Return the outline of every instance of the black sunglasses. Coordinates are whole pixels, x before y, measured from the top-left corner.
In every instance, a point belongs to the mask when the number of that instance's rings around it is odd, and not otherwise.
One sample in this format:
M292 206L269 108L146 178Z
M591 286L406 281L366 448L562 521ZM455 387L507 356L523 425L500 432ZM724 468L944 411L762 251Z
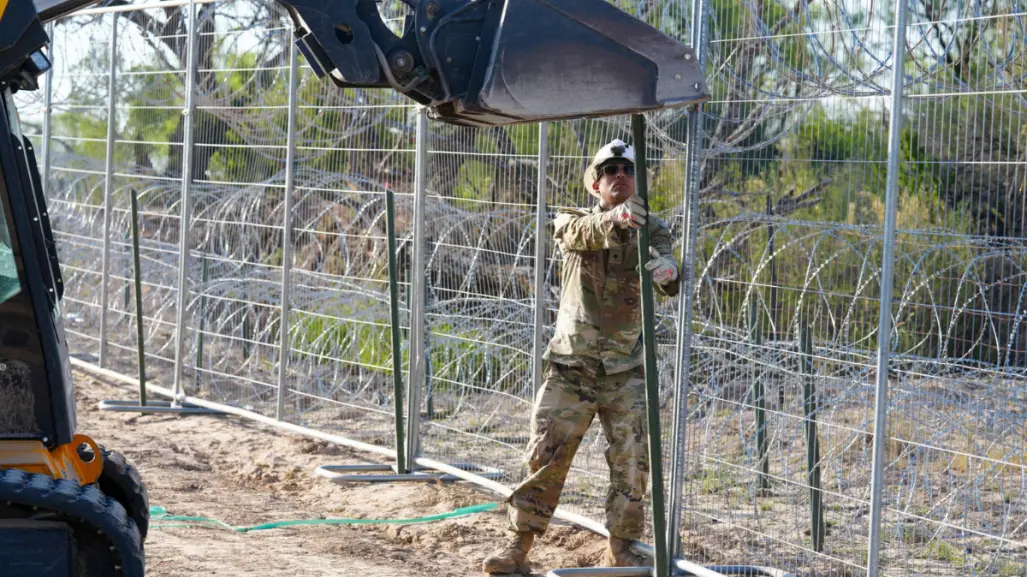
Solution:
M628 164L607 164L601 168L604 175L611 176L615 176L619 171L622 167L626 176L633 176L635 171L634 169L634 165Z

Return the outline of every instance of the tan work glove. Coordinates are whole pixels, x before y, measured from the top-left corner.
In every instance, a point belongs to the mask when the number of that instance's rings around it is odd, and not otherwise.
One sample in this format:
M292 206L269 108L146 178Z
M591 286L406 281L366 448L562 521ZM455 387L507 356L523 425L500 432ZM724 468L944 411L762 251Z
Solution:
M631 228L637 229L646 224L646 218L647 212L641 198L636 195L630 198L625 202L610 211L610 217L613 222L622 229Z
M661 285L664 285L677 279L678 275L678 269L675 263L672 259L661 256L659 252L650 245L649 250L650 254L653 258L646 263L645 268L652 273L653 281Z

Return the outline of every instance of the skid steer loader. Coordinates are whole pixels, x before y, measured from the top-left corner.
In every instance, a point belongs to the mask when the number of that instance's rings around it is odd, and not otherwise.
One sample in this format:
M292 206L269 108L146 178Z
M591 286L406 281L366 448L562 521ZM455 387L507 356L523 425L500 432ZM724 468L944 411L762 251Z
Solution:
M39 79L51 66L49 43L43 24L91 4L96 0L0 0L0 271L0 574L4 577L143 577L149 506L141 476L121 454L107 450L76 430L75 402L62 317L62 277L33 147L21 130L13 94L38 89ZM710 99L691 49L601 0L403 0L411 9L399 37L385 25L374 0L272 0L284 5L294 23L296 43L315 73L341 87L377 87L395 90L428 108L431 118L464 126L489 126L634 113L702 102Z

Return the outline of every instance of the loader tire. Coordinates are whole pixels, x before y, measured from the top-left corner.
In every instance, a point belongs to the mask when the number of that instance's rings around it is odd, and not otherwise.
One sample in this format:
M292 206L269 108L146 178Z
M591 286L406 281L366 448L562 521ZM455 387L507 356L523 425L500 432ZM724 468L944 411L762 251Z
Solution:
M149 503L147 491L138 470L119 452L108 450L101 446L100 448L103 461L103 470L98 481L99 487L102 492L118 501L125 509L137 526L141 541L145 542L148 533L149 515Z
M82 486L73 481L12 469L2 469L0 473L0 519L20 519L63 522L71 528L75 542L77 577L145 577L145 556L137 527L119 502L103 493L96 484ZM17 568L0 568L0 574L7 574Z

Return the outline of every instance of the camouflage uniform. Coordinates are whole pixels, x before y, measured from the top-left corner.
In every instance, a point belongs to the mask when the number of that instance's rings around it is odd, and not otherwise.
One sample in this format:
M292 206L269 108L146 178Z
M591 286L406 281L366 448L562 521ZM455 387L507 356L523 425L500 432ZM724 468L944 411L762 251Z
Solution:
M597 412L609 446L605 455L611 472L606 504L607 528L615 538L640 539L644 528L643 502L647 486L649 466L645 408L644 362L641 335L641 305L637 230L618 228L596 204L596 208L563 210L555 220L555 240L563 255L561 271L562 290L555 334L543 357L547 362L543 385L535 401L527 459L530 475L520 483L508 500L510 519L514 530L543 534L558 503L574 455ZM667 225L650 213L648 220L651 243L662 255L672 255L672 240ZM673 297L680 288L677 280L664 285L653 284L658 292Z

